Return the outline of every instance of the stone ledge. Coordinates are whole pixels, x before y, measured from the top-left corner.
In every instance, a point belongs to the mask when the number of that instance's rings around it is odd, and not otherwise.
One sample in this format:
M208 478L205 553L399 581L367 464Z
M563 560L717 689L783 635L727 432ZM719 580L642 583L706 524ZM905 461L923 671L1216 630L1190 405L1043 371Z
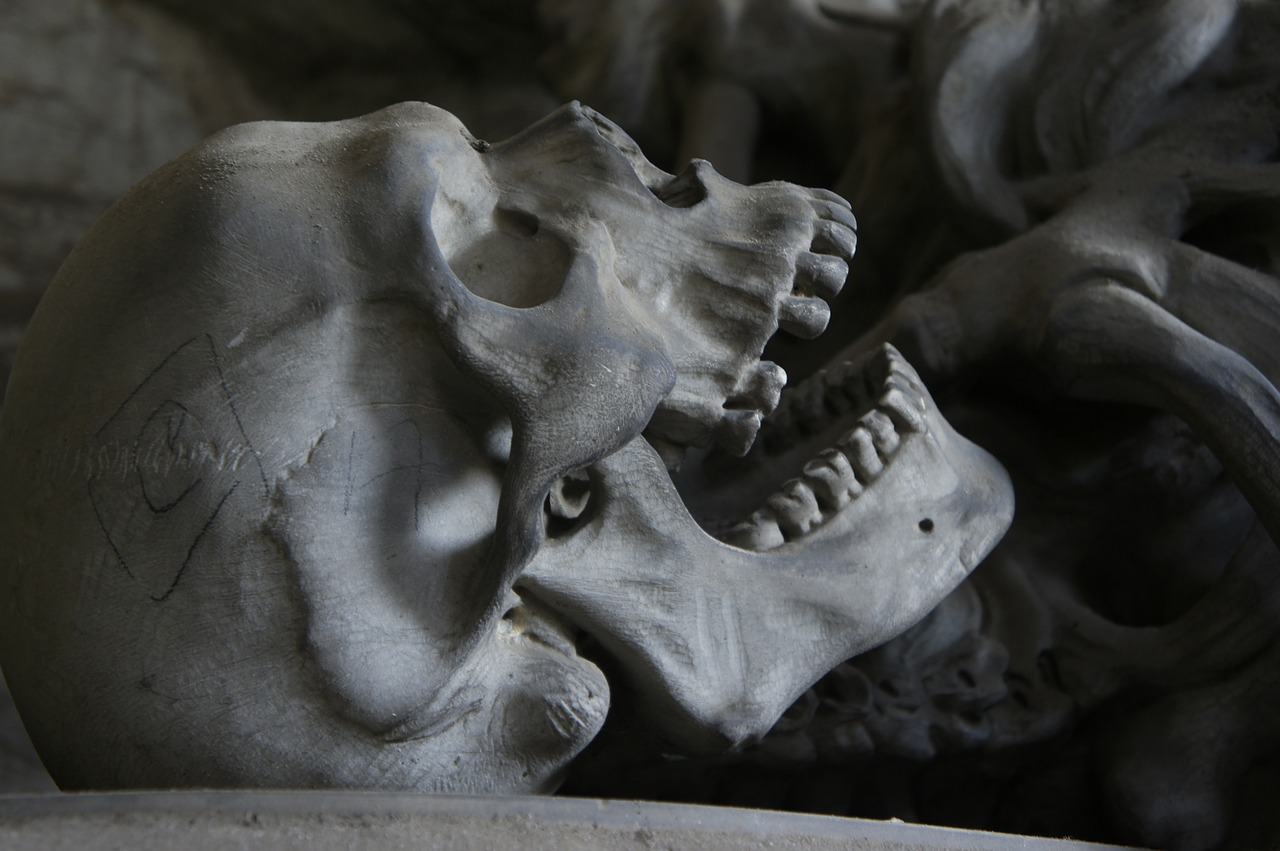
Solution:
M0 796L0 847L8 849L152 849L182 847L186 851L234 847L304 848L308 849L425 848L465 851L496 848L617 849L675 848L708 851L735 849L881 849L885 851L1015 851L1068 851L1117 847L1082 842L1017 836L889 822L746 809L616 800L527 797L430 796L406 793L277 791L201 791L193 792L100 793Z

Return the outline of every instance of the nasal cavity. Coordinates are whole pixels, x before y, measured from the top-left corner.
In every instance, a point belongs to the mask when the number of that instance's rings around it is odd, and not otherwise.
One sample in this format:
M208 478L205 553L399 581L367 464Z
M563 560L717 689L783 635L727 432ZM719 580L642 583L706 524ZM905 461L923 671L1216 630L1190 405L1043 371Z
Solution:
M665 184L651 189L652 193L667 206L677 208L690 208L700 203L707 198L707 191L697 165L691 162L681 173Z
M543 303L560 293L573 255L564 241L541 227L536 216L520 210L497 207L488 222L468 233L456 234L454 249L447 258L455 274L472 293L485 299L516 308L529 308Z

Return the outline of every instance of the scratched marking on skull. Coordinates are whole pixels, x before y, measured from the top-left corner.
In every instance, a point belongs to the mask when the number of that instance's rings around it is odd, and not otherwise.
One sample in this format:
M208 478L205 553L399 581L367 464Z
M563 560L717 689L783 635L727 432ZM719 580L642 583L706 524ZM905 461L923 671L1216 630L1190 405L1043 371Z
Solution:
M95 518L120 567L157 603L172 595L224 506L246 479L259 481L266 496L267 481L261 458L246 433L214 341L207 335L190 339L168 354L132 391L95 434L96 447L89 447L90 458L108 446L119 463L87 467L86 484Z
M352 496L378 484L388 477L404 474L409 476L397 480L411 485L412 495L406 494L404 501L413 506L413 527L416 532L421 528L425 485L440 474L442 465L428 459L426 438L420 425L412 419L406 418L380 430L371 442L357 443L358 429L353 428L349 441L343 511L344 517L350 513ZM358 468L376 462L364 456L378 447L389 447L393 458L406 458L410 460L389 467L373 474L366 474L357 479Z

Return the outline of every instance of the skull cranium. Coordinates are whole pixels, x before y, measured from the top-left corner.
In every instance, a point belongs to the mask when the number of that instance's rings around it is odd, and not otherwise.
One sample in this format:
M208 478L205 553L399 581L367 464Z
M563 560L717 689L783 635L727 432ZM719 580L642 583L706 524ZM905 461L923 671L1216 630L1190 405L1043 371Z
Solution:
M63 785L332 785L450 790L544 790L602 725L610 689L572 640L583 629L613 654L667 736L695 748L758 737L799 693L839 660L902 631L953 588L1004 532L1011 515L1011 491L999 465L947 427L906 362L886 348L832 382L845 415L779 455L777 470L820 456L765 509L717 541L695 522L667 472L691 445L747 452L785 377L758 355L776 328L819 334L854 245L854 220L837 196L781 184L739 187L699 162L677 177L652 167L623 133L595 113L573 104L500 146L479 142L443 110L411 103L327 126L265 123L227 130L155 173L110 211L68 261L30 327L8 393L0 447L0 519L7 586L0 649L12 692L51 771ZM685 473L687 498L707 514L734 501Z

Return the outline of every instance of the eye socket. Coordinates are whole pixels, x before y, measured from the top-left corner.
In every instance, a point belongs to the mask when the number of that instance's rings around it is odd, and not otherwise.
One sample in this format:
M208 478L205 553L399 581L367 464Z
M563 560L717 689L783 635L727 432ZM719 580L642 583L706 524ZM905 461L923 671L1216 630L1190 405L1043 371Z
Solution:
M553 483L549 491L544 507L545 524L548 537L555 538L562 537L571 533L585 521L591 501L591 482L584 468L572 472Z
M545 303L561 291L574 255L563 239L540 225L539 219L530 212L504 207L493 209L490 222L483 224L473 222L461 227L433 211L433 226L438 242L453 272L468 290L484 299L515 308L529 308Z
M531 239L538 234L540 227L538 219L530 213L510 208L499 207L494 210L493 221L496 229L511 236Z
M699 161L693 161L679 174L663 185L656 187L650 187L650 191L667 206L675 208L690 208L705 200L708 194L700 172Z

